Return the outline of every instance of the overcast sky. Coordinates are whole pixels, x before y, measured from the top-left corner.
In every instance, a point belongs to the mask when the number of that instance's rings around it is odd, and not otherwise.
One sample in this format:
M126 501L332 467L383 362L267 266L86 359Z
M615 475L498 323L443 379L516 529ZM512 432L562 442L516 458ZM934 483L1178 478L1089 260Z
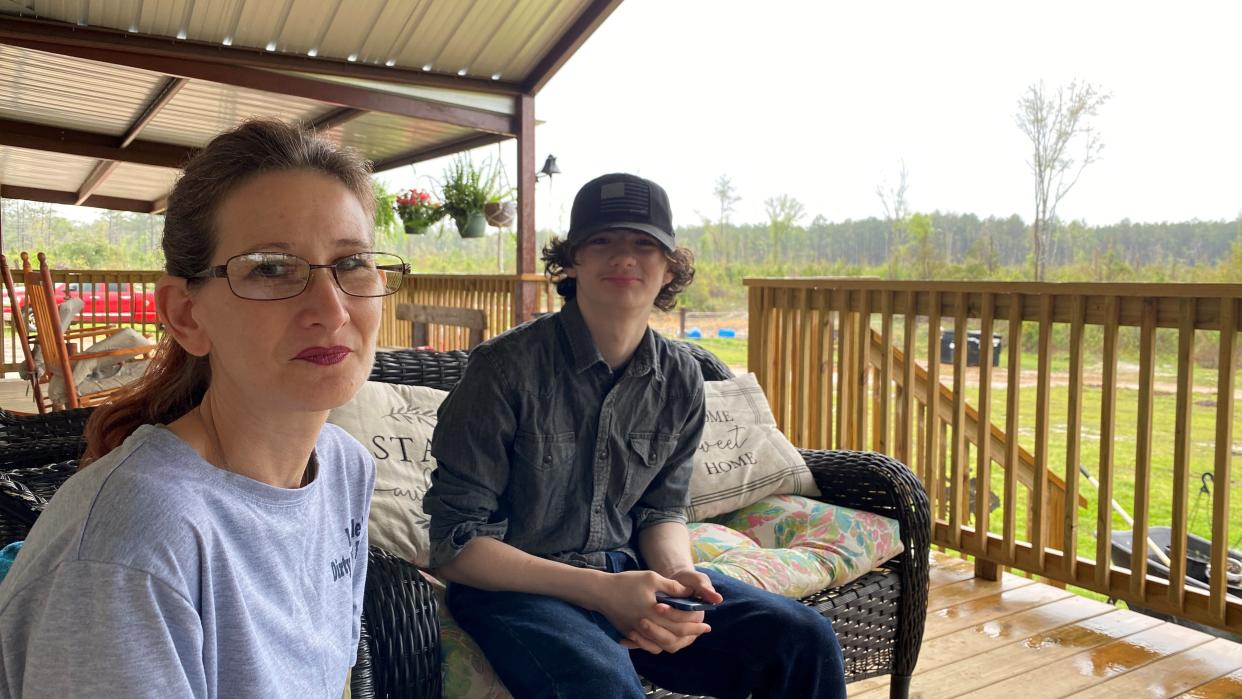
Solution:
M1095 122L1105 145L1102 161L1090 167L1060 208L1061 218L1091 222L1232 219L1242 211L1242 64L1238 52L1242 2L1217 2L843 2L815 0L625 0L536 99L538 157L556 153L564 175L539 185L539 226L563 228L573 193L585 180L608 171L631 171L657 180L671 193L676 224L698 224L701 215L717 217L712 184L721 173L731 177L741 198L733 221L763 221L763 199L787 193L804 203L808 221L817 213L833 220L881 215L876 184L895 181L903 158L909 173L911 209L1032 217L1028 143L1014 122L1017 101L1029 84L1042 79L1051 87L1074 79L1096 83L1112 95ZM411 180L407 170L388 176L395 184ZM428 163L419 172L438 173L442 163Z

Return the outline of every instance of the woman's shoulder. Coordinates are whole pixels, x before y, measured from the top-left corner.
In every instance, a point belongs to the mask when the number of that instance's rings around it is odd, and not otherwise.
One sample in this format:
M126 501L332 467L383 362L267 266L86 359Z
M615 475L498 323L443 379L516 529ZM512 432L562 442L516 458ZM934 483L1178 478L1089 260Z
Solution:
M165 579L169 571L184 569L184 559L199 557L198 533L208 507L201 497L193 497L195 467L184 468L194 454L192 449L163 428L144 426L128 438L122 445L71 477L57 492L39 518L21 552L33 570L51 571L64 562L91 562L114 564Z

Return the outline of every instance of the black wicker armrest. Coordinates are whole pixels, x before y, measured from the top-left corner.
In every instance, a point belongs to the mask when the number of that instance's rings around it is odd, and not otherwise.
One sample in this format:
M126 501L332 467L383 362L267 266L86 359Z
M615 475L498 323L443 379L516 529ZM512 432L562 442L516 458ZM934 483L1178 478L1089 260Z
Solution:
M452 389L462 375L466 364L468 353L458 350L442 352L430 350L395 350L393 351L377 351L369 380L389 383L425 386L447 391Z
M369 651L374 697L440 698L442 690L440 635L436 602L431 585L414 565L373 545L369 557L363 613L369 635Z
M0 471L0 547L26 538L35 521L59 486L76 471L77 462L73 460L31 467Z
M0 408L0 444L9 445L21 444L29 440L57 437L79 436L83 434L86 422L94 408L83 408L30 415L19 415Z
M4 471L42 465L79 458L85 450L86 446L85 438L78 436L46 437L26 440L18 444L6 445L0 442L0 471Z
M875 452L800 450L822 494L820 499L826 502L882 515L897 520L904 551L885 566L897 571L901 579L900 616L897 644L906 650L898 655L902 667L893 667L894 674L909 676L913 669L921 642L926 614L929 567L930 532L930 510L928 498L921 483L908 467L889 456Z

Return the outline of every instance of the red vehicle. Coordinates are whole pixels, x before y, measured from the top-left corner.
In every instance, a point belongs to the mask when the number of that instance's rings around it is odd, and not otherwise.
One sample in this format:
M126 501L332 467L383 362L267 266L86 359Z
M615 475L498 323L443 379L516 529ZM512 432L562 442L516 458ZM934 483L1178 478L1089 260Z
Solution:
M11 318L12 314L9 301L10 301L7 291L3 291L0 295L0 309L2 309L3 320L7 322ZM19 308L25 308L25 289L23 284L19 283L14 283L14 293ZM54 293L55 301L58 305L64 301L65 297L65 284L59 283L54 285Z
M65 296L81 298L84 306L77 320L90 323L157 323L154 291L144 289L143 283L106 283L80 284L75 282L65 285Z
M83 308L76 321L100 324L137 324L158 322L153 292L145 289L143 283L96 283L82 284L74 282L68 284L60 283L54 284L55 300L59 306L67 297L80 298L83 302ZM23 285L15 284L15 293L19 307L25 307L25 291ZM11 317L7 292L1 305L5 321Z

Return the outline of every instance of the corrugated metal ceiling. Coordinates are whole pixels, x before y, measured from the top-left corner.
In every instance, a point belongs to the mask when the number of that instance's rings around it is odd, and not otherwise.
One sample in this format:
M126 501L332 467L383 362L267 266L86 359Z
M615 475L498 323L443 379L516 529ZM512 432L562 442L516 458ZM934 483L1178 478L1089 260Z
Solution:
M0 117L117 136L124 132L163 80L163 75L8 46L0 45Z
M94 168L94 160L55 153L0 146L0 183L7 185L64 191L75 191Z
M22 0L0 8L5 13L216 44L419 69L427 65L434 72L488 78L495 75L518 83L529 77L538 62L589 3L585 0L97 0Z
M83 51L65 49L47 34L49 24L26 23L28 34L6 35L0 46L0 119L15 122L8 136L0 135L0 185L47 190L48 201L59 201L83 187L100 162L118 161L92 194L135 201L120 204L141 209L168 194L186 150L201 147L213 136L254 115L309 122L330 115L341 119L326 133L375 161L399 160L469 141L473 135L506 134L515 110L514 92L537 68L545 73L555 67L539 64L586 10L599 11L595 0L0 0L0 16L64 22L74 26L188 40L173 47L229 46L299 56L288 70L283 65L239 70L278 71L302 82L303 88L278 95L236 85L280 90L268 82L227 77L228 66L201 74L179 73L172 63L147 60L127 64L115 44ZM458 84L440 77L427 84L397 84L380 72L333 75L300 72L307 56L485 80ZM150 154L140 157L124 154L121 138L169 86L179 89L140 130L131 148ZM399 95L429 105L415 109L373 101L365 93L353 103L339 94L344 88ZM327 87L305 88L311 79Z

